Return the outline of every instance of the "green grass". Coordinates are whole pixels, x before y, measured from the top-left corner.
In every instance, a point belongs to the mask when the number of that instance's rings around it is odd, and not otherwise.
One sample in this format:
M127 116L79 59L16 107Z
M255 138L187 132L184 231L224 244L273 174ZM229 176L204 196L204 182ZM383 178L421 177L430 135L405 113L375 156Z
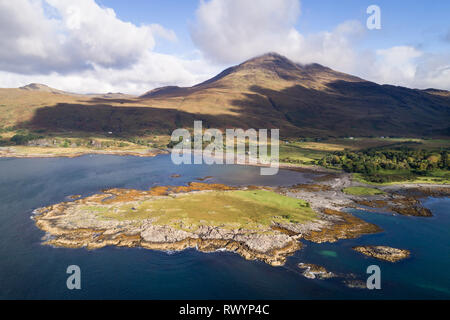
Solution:
M422 176L418 175L407 174L411 172L404 170L380 170L383 175L389 176L397 178L391 181L382 183L373 182L368 180L363 174L357 173L353 173L354 180L364 183L376 186L377 185L393 185L403 183L407 183L412 184L412 183L435 184L450 184L450 172L446 170L439 170L437 169L432 171L427 172L427 175Z
M285 223L303 223L316 219L316 214L305 201L284 196L271 191L261 190L254 190L250 191L218 191L179 195L175 197L167 197L148 200L137 203L130 203L108 206L84 207L82 210L91 212L103 218L119 220L131 220L154 219L154 223L161 225L169 225L180 229L191 230L203 225L219 226L230 229L243 228L255 230L266 229L274 222Z
M318 160L324 157L326 153L325 151L309 149L307 148L302 148L299 143L291 143L289 144L280 144L280 148L279 153L280 162L294 163L313 164Z
M307 164L314 164L328 153L335 151L353 150L354 151L370 149L374 150L397 147L407 147L415 149L436 150L440 148L446 148L450 147L450 140L399 138L359 138L349 139L340 138L336 139L321 140L320 142L308 141L298 141L292 140L287 144L280 142L280 162Z
M378 189L365 187L349 187L343 189L343 192L350 195L362 196L366 196L377 195L385 194L384 192Z

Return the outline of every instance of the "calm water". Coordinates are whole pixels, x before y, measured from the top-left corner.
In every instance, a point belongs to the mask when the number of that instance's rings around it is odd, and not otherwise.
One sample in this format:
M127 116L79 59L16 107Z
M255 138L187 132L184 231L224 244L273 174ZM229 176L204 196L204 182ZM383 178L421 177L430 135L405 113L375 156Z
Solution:
M298 252L282 267L272 267L260 262L247 261L235 254L224 252L206 254L191 250L171 254L136 248L117 248L111 247L95 250L54 248L41 245L42 233L30 218L33 209L67 200L67 196L76 194L89 195L111 187L146 189L155 185L181 185L205 176L215 176L207 182L217 182L235 185L289 185L307 182L313 177L309 174L281 170L277 176L259 176L259 168L239 166L173 166L168 156L145 158L106 156L84 156L76 159L0 159L0 299L24 298L29 299L211 299L282 299L345 298L363 299L380 298L450 298L450 257L449 253L450 199L427 199L424 204L436 215L430 219L396 216L358 211L351 211L366 220L380 225L386 232L374 235L368 235L356 240L346 240L331 244L315 244L306 242L304 249ZM299 261L319 264L334 272L345 275L352 274L356 279L364 281L368 276L365 272L368 265L375 264L381 267L382 290L374 291L347 288L340 278L328 280L308 280L302 276L296 266ZM357 244L383 244L410 249L413 258L394 264L386 263L362 256L350 249ZM66 267L73 264L80 265L82 272L82 291L69 291L66 287ZM180 174L181 178L170 178L174 173Z

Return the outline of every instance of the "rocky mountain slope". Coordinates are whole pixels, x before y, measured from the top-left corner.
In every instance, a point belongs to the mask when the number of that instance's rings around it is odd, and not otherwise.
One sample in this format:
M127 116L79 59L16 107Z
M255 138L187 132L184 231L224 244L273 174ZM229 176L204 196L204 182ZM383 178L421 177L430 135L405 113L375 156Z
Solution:
M95 95L73 96L55 89L33 85L18 89L0 89L0 103L7 112L0 116L0 127L13 124L24 127L54 131L113 132L123 135L141 135L156 132L169 134L176 128L193 126L194 120L204 120L204 127L225 128L279 128L282 137L370 136L445 137L450 136L450 95L448 91L431 89L420 90L388 85L381 85L339 72L318 64L301 65L275 53L269 53L225 70L211 79L191 87L172 86L154 89L138 97L123 95ZM21 113L16 111L15 105L22 105ZM33 95L40 98L37 104L33 99ZM28 99L25 104L21 102L22 97Z

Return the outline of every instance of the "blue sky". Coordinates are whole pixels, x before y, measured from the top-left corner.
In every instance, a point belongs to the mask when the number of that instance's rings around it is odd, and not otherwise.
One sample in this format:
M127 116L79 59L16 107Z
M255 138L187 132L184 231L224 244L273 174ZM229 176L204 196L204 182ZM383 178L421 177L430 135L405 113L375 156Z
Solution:
M172 30L177 34L178 42L176 46L167 43L167 42L159 44L158 49L162 52L175 52L179 54L184 54L194 49L189 32L189 24L194 21L195 11L198 5L199 0L130 0L126 1L120 0L97 0L96 2L103 6L113 8L120 19L132 22L138 25L157 23Z
M370 32L363 45L368 48L386 48L398 45L411 45L441 52L450 50L450 42L446 42L442 39L450 30L450 1L440 0L434 1L393 0L301 0L301 14L295 26L301 33L314 33L331 29L346 20L359 20L364 24L368 16L366 10L369 5L376 4L382 9L382 29ZM195 20L195 12L198 6L199 0L109 0L96 0L100 5L113 8L120 19L138 24L158 23L175 31L179 40L178 47L165 44L160 47L163 52L172 50L182 53L194 48L189 32L189 24Z
M299 63L317 63L376 82L419 88L450 89L450 1L360 0L110 0L0 0L0 87L16 87L32 82L40 82L65 90L77 92L91 92L118 91L138 94L159 86L170 85L189 86L210 78L225 68L266 52L275 51ZM381 30L369 30L366 26L368 5L379 5L381 12Z

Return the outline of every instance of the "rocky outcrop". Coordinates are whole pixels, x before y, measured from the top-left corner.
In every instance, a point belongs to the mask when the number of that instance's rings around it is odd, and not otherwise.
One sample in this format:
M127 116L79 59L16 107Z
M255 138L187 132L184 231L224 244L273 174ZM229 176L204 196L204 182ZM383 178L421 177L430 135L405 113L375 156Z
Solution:
M410 251L403 249L399 249L386 246L358 246L353 248L354 250L363 254L367 256L390 262L396 262L408 258L410 255Z
M196 248L201 251L208 252L223 250L235 252L249 260L258 259L274 266L284 265L286 257L301 249L301 244L295 236L291 237L284 234L260 234L247 230L224 230L217 228L204 226L193 232L188 232L167 226L152 225L150 221L146 221L139 225L128 222L106 221L100 223L86 217L70 218L70 212L59 211L64 207L53 207L50 212L40 212L34 218L38 227L48 233L45 243L50 245L62 247L77 248L85 247L89 249L95 249L107 246L136 247L165 251L178 251L190 248Z
M349 288L356 289L367 289L367 283L361 280L347 279L342 282Z
M397 196L391 199L375 200L364 200L366 199L359 200L355 200L356 204L368 207L375 208L385 209L385 210L403 215L409 216L428 217L432 217L432 213L429 209L424 207L418 199L411 197Z
M304 270L302 274L307 278L310 279L326 279L335 277L336 276L332 272L328 272L324 267L318 265L312 264L303 263L299 263L298 266L300 269Z
M351 175L344 173L335 173L333 174L316 180L316 184L301 184L281 189L286 195L303 199L309 203L314 210L319 211L328 209L339 211L343 208L361 208L367 211L367 207L403 215L423 217L431 217L432 213L429 209L424 207L421 202L422 198L429 196L440 197L450 195L450 186L446 185L437 185L403 184L379 187L384 193L377 195L353 195L342 192L344 188L349 187L368 186L352 180Z
M331 242L335 242L341 239L357 238L363 234L368 234L381 232L383 230L375 225L358 218L348 213L329 209L325 209L323 212L324 219L329 223L319 230L311 230L303 236L305 239L316 243Z

